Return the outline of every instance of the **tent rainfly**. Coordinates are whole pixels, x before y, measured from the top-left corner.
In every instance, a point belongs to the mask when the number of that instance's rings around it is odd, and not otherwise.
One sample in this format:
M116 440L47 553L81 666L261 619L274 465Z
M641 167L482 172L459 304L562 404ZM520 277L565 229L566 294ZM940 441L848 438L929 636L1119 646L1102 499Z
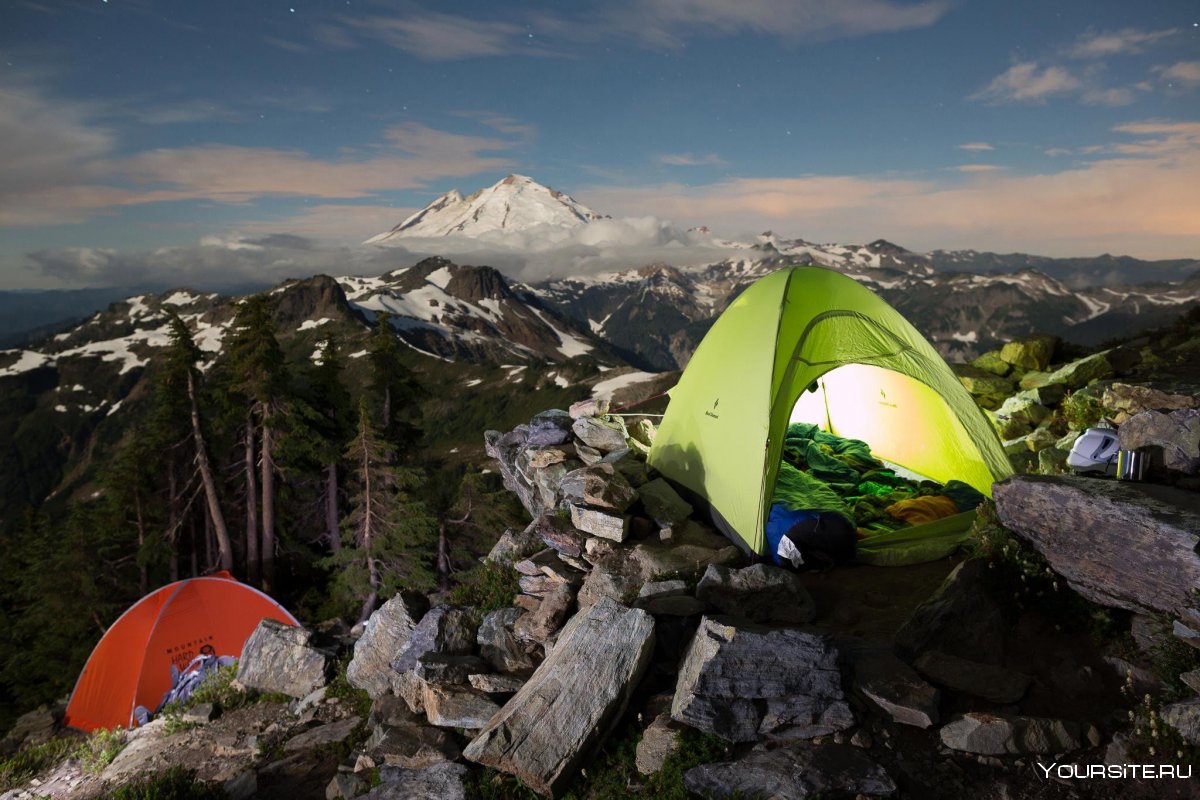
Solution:
M172 685L172 665L182 671L197 655L206 654L240 656L245 641L265 617L296 626L300 623L284 608L262 592L238 581L225 571L213 575L176 581L148 594L124 612L100 639L80 674L65 713L65 725L86 731L135 725L134 710L139 704L153 712Z
M781 459L784 436L790 422L814 422L830 433L867 442L877 457L940 482L958 478L990 497L992 483L1011 474L1011 466L991 425L940 355L903 316L870 290L842 274L815 266L778 270L752 284L723 312L696 350L675 388L650 453L649 464L707 504L716 525L747 553L767 556L764 531Z

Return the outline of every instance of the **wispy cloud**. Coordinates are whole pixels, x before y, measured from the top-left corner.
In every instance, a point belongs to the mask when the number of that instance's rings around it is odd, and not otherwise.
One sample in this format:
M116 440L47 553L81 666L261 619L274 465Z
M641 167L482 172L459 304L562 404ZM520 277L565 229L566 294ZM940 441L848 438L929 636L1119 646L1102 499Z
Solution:
M956 146L960 149L976 152L991 151L995 149L993 145L985 142L971 142L958 145Z
M992 80L986 87L971 95L967 98L996 104L1020 102L1045 102L1047 98L1072 92L1081 87L1082 83L1065 68L1053 65L1040 68L1036 61L1022 61L1014 64L1007 70Z
M421 188L430 180L512 168L512 160L500 153L515 146L512 138L470 135L440 130L414 123L393 126L383 131L382 140L331 158L314 156L302 150L220 144L162 148L117 157L115 135L90 121L99 113L95 106L51 98L33 86L0 86L0 226L34 226L77 222L127 206L182 200L206 200L224 203L242 203L269 196L347 199L370 197L382 191Z
M1173 28L1154 31L1150 31L1134 28L1126 28L1118 31L1102 32L1090 31L1080 36L1077 41L1065 50L1068 56L1080 59L1100 59L1115 55L1141 53L1151 46L1178 33L1178 29Z
M1128 105L1134 102L1136 98L1135 91L1130 87L1090 88L1080 95L1080 102L1086 105L1107 106L1114 107Z
M976 164L966 164L953 167L952 169L959 172L968 173L987 173L1001 171L1006 168L998 165L978 163Z
M722 166L728 163L713 153L698 155L690 153L677 153L675 154L665 154L658 157L659 163L670 166L702 166L707 165Z
M1181 61L1171 65L1159 67L1155 70L1163 80L1176 82L1187 88L1200 87L1200 61Z
M752 33L793 41L825 40L923 28L936 23L954 4L949 0L929 0L913 3L884 0L742 0L733 4L724 0L616 0L569 14L556 11L519 12L510 19L484 19L424 10L395 14L344 15L313 28L314 40L327 47L345 48L364 42L379 42L428 61L439 61L512 55L567 57L580 45L629 45L639 47L682 47L689 39Z

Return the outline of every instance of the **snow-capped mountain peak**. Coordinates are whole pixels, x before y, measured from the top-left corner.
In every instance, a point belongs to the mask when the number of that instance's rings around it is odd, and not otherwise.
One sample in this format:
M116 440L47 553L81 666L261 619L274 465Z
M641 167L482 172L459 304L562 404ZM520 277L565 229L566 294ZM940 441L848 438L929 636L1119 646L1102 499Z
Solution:
M554 228L574 228L602 217L565 194L541 184L527 176L511 174L491 186L477 191L465 198L456 190L451 190L389 231L369 239L367 244L385 244L401 238L455 236L478 237L493 233L525 231L546 226Z

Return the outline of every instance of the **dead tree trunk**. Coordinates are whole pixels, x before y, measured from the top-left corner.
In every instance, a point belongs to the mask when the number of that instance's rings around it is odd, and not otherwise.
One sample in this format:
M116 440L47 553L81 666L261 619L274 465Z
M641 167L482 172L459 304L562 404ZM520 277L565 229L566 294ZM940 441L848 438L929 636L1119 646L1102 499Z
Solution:
M248 583L258 585L261 579L261 566L259 546L256 465L256 429L253 410L247 416L246 428L244 438L244 463L246 487L246 520L245 527L246 571Z
M325 512L326 534L330 551L336 553L340 551L341 545L339 526L338 501L338 479L336 463L330 463L326 468L325 495Z
M221 569L229 571L233 570L233 559L228 532L217 495L215 480L209 461L201 428L193 374L189 368L188 373L188 389L191 407L191 421L196 453L196 460L200 470L207 502L207 509L217 541L218 549L218 558Z
M263 421L261 434L262 448L261 475L262 499L262 548L261 557L264 589L268 591L274 589L275 521L275 480L272 456L272 431L267 419L267 410L264 406L262 417Z

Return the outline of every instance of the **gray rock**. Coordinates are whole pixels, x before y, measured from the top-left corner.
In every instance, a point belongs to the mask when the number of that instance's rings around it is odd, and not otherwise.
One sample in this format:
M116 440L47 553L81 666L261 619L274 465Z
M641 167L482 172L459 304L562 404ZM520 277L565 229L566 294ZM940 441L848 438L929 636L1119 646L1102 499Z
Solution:
M618 418L603 418L586 417L575 420L572 429L575 436L586 445L595 449L602 453L606 453L626 447L626 433L623 422Z
M427 653L438 653L450 655L467 655L473 651L477 632L468 610L442 604L430 610L413 629L408 640L396 655L390 665L395 671L403 673L415 668L419 659Z
M477 690L486 694L497 694L508 695L515 694L526 681L523 679L509 675L486 673L469 675L470 685Z
M666 760L681 749L678 726L674 724L667 712L657 716L646 729L639 740L635 750L635 767L641 775L648 775L658 772L663 766Z
M558 553L551 548L544 548L524 559L513 564L513 568L523 576L539 577L547 575L543 567L561 568L563 564Z
M454 761L460 757L461 751L450 733L444 730L424 724L423 719L420 724L410 723L394 726L378 724L373 726L371 735L364 746L364 750L376 764L417 769L448 761Z
M571 505L570 510L572 524L580 530L592 535L618 542L624 542L629 533L629 518L618 514L612 514L602 511L575 505Z
M424 690L424 706L429 724L433 726L469 729L473 730L483 728L500 709L497 704L484 695L468 689L449 686L439 686L425 685Z
M408 641L418 621L425 611L422 603L414 598L397 594L382 605L368 619L364 632L354 645L354 654L346 670L347 681L356 687L365 690L371 698L377 698L391 691L391 661Z
M734 742L755 741L762 735L776 732L771 726L764 727L765 710L771 700L791 702L790 720L777 712L773 722L812 728L820 722L828 707L845 703L837 652L826 636L795 629L770 629L718 617L703 617L680 667L671 713L674 720ZM801 722L796 711L807 701L808 719Z
M452 655L434 652L428 652L419 657L415 670L416 675L425 683L439 685L464 685L468 683L469 676L487 669L487 662L475 655Z
M60 703L53 706L43 705L18 717L16 721L0 742L0 757L14 753L23 748L43 744L51 739L60 731L65 705Z
M669 581L652 582L644 584L636 597L639 604L644 603L662 598L679 596L688 594L687 584L681 580L667 580Z
M1180 680L1194 692L1200 693L1200 669L1183 672L1179 676Z
M710 565L728 565L740 560L741 556L736 547L732 545L718 549L692 544L672 544L640 543L628 554L628 568L639 575L642 582L657 580L665 576L683 576L687 579L699 578Z
M639 601L635 604L656 616L672 616L683 617L699 615L711 609L709 604L689 595L678 595L666 597L660 597L647 601Z
M698 599L709 603L727 614L744 617L752 621L762 623L801 624L809 622L816 616L814 601L795 573L772 565L757 564L741 569L734 569L710 564L699 582L696 594Z
M586 577L577 597L577 604L582 609L592 606L606 598L618 602L624 602L627 596L636 594L642 583L635 578L618 572L613 572L597 567Z
M199 703L187 709L180 715L180 719L183 723L192 724L205 724L211 721L217 714L217 710L213 703ZM324 692L324 686L313 693Z
M1058 384L1072 390L1082 388L1091 382L1112 376L1114 369L1108 357L1111 351L1105 351L1069 363L1049 373L1041 372L1030 372L1020 381L1021 389L1031 389L1054 384Z
M1200 395L1163 390L1150 386L1136 384L1114 383L1104 389L1102 397L1102 405L1117 412L1116 422L1122 423L1131 416L1150 410L1165 411L1200 407Z
M585 465L593 465L601 462L603 458L603 454L598 450L587 445L577 440L574 444L576 453L580 461Z
M520 639L544 642L560 629L574 607L575 593L569 585L561 584L545 594L537 610L524 615L517 620L513 627L514 634Z
M361 718L352 716L338 721L321 725L303 732L287 740L284 746L284 753L291 753L318 748L342 742L346 740L362 722Z
M531 525L543 542L559 554L577 558L582 556L585 551L586 536L572 525L569 520L557 514L546 514L536 519Z
M355 773L337 772L332 778L326 788L325 796L327 800L350 800L364 793L368 788L368 782L365 776Z
M895 636L895 648L902 657L911 660L927 648L987 663L997 663L1002 653L1002 642L1007 629L1001 609L985 588L987 564L981 559L964 561L950 573L936 592L916 609Z
M881 648L860 645L848 650L848 656L853 665L856 687L896 722L924 729L938 723L938 708L940 697L938 690L922 680L914 670L890 652Z
M331 654L310 645L312 632L300 626L292 626L269 618L261 621L245 642L238 665L237 680L248 688L266 692L279 692L298 699L328 683L332 661Z
M689 517L693 510L692 506L683 499L665 479L658 478L644 484L638 491L645 511L655 522L664 527L670 527L678 524Z
M1080 749L1080 732L1077 724L1069 721L978 712L971 712L957 717L940 729L940 739L945 746L954 750L992 756L1008 754L1058 754Z
M1037 425L1048 417L1051 413L1048 408L1032 400L1028 395L1022 397L1022 393L1009 398L994 412L997 418L1017 421L1033 425Z
M577 464L574 460L570 462L555 463L541 469L531 470L526 480L530 484L534 503L534 510L539 514L552 510L557 507L559 500L558 488L563 478L570 470L569 463L573 466Z
M1138 611L1153 610L1175 614L1189 603L1191 591L1200 586L1200 495L1170 487L1069 476L1015 476L993 485L997 512L1002 524L1033 545L1076 591L1095 603Z
M493 668L502 673L521 675L531 674L536 667L537 663L528 646L517 638L513 631L513 626L523 613L519 608L505 608L488 613L483 619L478 630L477 639L482 657L491 664Z
M1144 411L1129 418L1117 429L1121 449L1149 448L1152 464L1188 474L1194 474L1200 471L1200 409L1190 408L1168 412Z
M571 779L620 716L650 660L654 645L654 624L652 618L641 610L625 608L609 600L604 600L577 614L563 629L554 648L532 677L466 748L463 756L472 761L511 773L542 794L555 796Z
M1050 365L1058 341L1057 337L1042 335L1037 335L1024 340L1009 342L1004 345L1000 352L1000 359L1008 364L1025 369L1043 370Z
M607 415L610 407L610 401L606 399L590 398L573 403L569 408L569 415L573 420L588 417L597 417Z
M1193 698L1179 702L1173 703L1164 707L1161 713L1163 721L1178 732L1185 742L1195 745L1200 743L1200 698Z
M546 506L534 491L531 482L517 470L517 459L528 440L528 428L519 427L505 434L493 430L485 431L485 453L497 461L504 485L510 491L514 493L531 516L535 517L546 511Z
M701 765L685 772L684 785L689 792L708 798L771 798L775 800L804 800L817 797L852 797L858 795L892 795L898 788L885 769L856 747L836 744L815 745L802 742L795 742L770 750L759 746L745 757L736 761Z
M526 438L526 444L531 447L547 447L564 444L570 440L572 419L569 414L560 410L554 409L539 413L532 418L528 426L528 432Z
M1016 703L1023 697L1030 683L1030 677L1024 673L1015 672L996 666L983 664L936 651L929 651L922 654L914 664L917 670L928 679L946 688L980 697L999 704Z
M488 561L503 564L513 563L542 548L543 542L537 530L531 525L520 531L507 528L485 558Z
M611 452L603 456L600 463L611 464L618 472L624 476L631 486L639 489L648 482L648 468L645 462L645 456L638 454L627 448L622 448Z
M628 428L629 437L648 447L652 446L656 435L656 429L652 421L647 418L643 418L636 421L633 425Z
M441 763L420 769L408 769L401 767L384 767L380 769L381 783L364 796L365 800L465 800L466 794L464 783L467 773L465 765L452 763Z
M534 469L542 469L565 461L567 457L567 452L560 447L545 447L547 448L531 449L527 450L524 454L529 466Z
M618 514L623 513L634 501L638 495L624 476L611 464L606 464L602 462L566 473L559 483L558 492L563 505L581 505Z

